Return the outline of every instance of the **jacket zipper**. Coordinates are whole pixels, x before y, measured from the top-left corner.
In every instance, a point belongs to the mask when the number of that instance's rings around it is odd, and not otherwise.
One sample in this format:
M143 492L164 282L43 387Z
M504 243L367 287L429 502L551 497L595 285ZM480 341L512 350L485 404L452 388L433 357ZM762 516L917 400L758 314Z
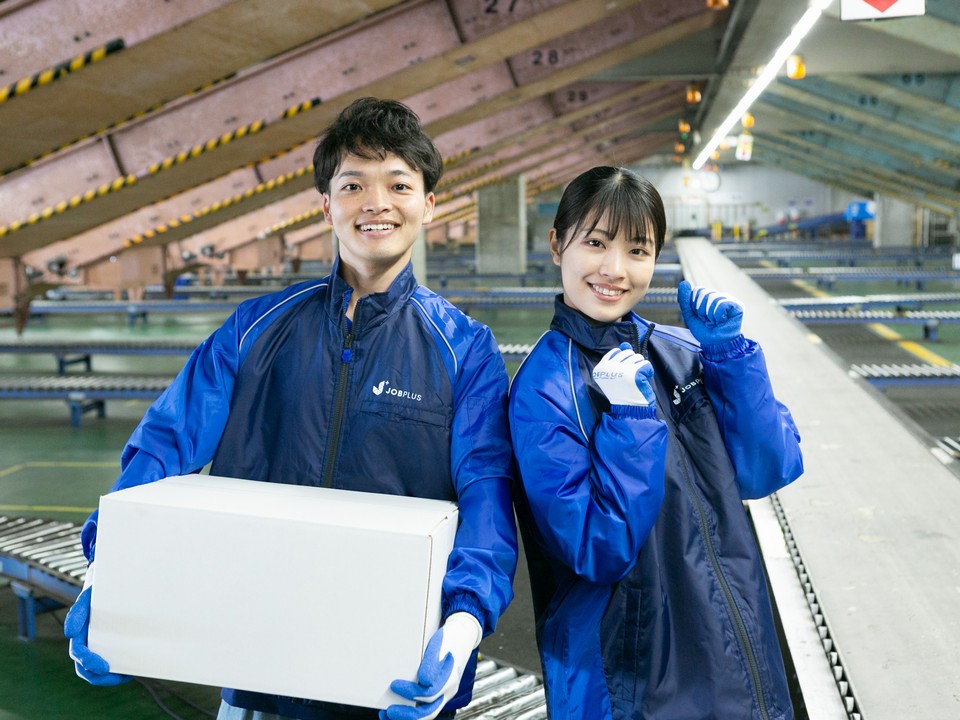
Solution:
M333 415L331 420L329 436L322 482L323 487L332 487L337 451L342 428L352 356L353 331L352 329L345 334L335 394Z
M753 686L753 690L761 716L765 720L769 720L769 715L762 692L762 683L756 657L741 614L735 603L732 591L719 563L716 550L708 530L706 514L688 468L686 452L679 440L679 433L667 410L661 413L667 422L675 443L681 450L682 471L687 489L696 510L700 531L705 543L710 563L721 587L725 601L733 619L740 646L746 661ZM639 330L634 322L633 327L635 346L639 345L638 351L648 359L647 346L655 325L651 322L643 338L638 342Z
M699 527L704 540L711 565L721 587L729 611L734 620L735 629L745 658L752 681L754 693L762 719L769 720L769 716L762 691L762 683L758 665L752 644L746 630L746 626L736 605L732 591L719 563L716 550L708 530L706 514L689 472L685 452L681 454L682 470L687 488L697 512ZM674 430L675 440L680 448L678 435Z

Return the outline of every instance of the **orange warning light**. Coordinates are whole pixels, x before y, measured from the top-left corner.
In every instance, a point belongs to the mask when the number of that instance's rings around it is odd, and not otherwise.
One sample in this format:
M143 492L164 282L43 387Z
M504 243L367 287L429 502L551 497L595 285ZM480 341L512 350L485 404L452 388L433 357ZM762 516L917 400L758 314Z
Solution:
M802 56L798 54L793 54L788 57L786 67L787 77L795 80L804 78L806 75L806 65Z

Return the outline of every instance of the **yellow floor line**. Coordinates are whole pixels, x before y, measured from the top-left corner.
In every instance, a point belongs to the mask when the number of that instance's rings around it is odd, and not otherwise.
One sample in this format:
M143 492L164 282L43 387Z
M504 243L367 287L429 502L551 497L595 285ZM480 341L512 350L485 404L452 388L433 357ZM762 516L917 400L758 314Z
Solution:
M791 280L792 284L802 289L815 297L830 297L829 293L819 289L804 280Z
M62 506L26 505L0 505L0 511L7 512L58 512L81 513L88 514L93 512L94 508L84 507Z
M922 345L914 342L905 340L898 343L903 349L915 355L930 364L946 367L953 365L953 363L939 355L931 351Z
M2 478L20 471L26 467L26 464L21 463L16 465L11 466L0 471L0 478Z
M898 333L892 329L884 325L875 323L869 323L866 328L883 338L897 343L899 347L930 364L947 367L953 364L948 360L931 351L921 344L912 341L906 340Z
M898 341L903 339L901 335L885 325L877 323L868 323L866 326L868 330L887 340L894 341Z
M6 477L13 474L28 468L115 468L119 469L119 461L28 461L30 462L20 463L0 470L0 478Z

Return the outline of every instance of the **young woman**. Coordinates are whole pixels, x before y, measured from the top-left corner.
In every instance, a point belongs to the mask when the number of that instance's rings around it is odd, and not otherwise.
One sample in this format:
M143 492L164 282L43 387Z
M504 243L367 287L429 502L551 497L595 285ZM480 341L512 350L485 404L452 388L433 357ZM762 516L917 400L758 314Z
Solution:
M549 240L563 285L550 328L516 374L510 393L510 426L521 477L516 502L533 588L538 640L551 719L787 719L793 715L763 570L742 500L766 496L797 478L803 472L798 433L788 410L774 397L760 347L740 333L742 309L732 298L682 282L677 293L686 329L653 325L631 310L648 289L665 234L664 210L658 192L645 179L623 168L595 167L576 178L563 193Z

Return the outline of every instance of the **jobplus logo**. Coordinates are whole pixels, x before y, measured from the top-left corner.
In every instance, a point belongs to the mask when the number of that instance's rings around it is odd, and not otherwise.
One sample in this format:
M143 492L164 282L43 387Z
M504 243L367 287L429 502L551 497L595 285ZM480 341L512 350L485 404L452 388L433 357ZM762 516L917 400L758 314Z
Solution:
M390 381L384 380L372 387L372 391L375 395L379 396L383 395L394 396L401 399L409 399L418 402L422 401L422 395L408 390L401 390L390 386Z
M702 384L702 377L698 377L698 378L682 386L678 385L674 387L673 396L673 404L678 405L681 403L683 395L685 395L688 391L697 386Z

